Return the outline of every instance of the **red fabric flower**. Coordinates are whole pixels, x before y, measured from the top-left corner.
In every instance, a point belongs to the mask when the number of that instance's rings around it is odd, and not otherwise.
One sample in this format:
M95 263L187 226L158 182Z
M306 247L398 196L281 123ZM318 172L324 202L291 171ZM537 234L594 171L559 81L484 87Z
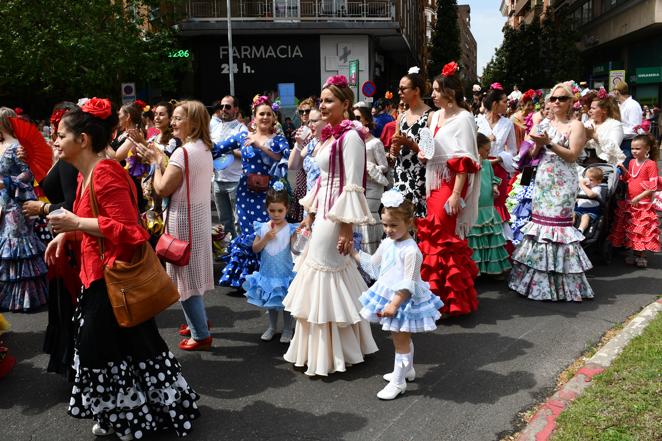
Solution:
M55 110L50 117L50 122L52 127L55 129L58 127L59 123L64 115L67 111L68 110L64 108L60 108L60 109Z
M457 72L459 68L458 64L454 61L451 61L444 66L442 70L442 76L447 78L452 76Z
M112 113L112 108L110 100L103 98L98 98L94 97L87 101L81 108L82 111L91 115L99 118L103 120L107 119Z
M327 87L331 85L334 85L340 88L343 88L348 87L348 82L347 78L343 75L333 75L335 76L330 76L325 82L323 87Z
M147 105L147 103L142 100L138 99L134 101L134 104L138 106L141 110L142 111Z
M14 110L17 116L23 115L24 111L21 107L16 107Z

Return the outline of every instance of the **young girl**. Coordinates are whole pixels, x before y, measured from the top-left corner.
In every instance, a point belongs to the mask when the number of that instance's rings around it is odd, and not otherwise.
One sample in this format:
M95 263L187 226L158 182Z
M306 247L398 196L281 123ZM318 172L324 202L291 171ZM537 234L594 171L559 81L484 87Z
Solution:
M256 236L252 246L253 253L259 254L260 264L259 271L247 276L243 286L249 303L267 309L269 318L269 326L260 338L264 341L271 341L276 333L278 318L278 311L283 310L283 330L280 340L281 343L290 343L293 335L292 320L289 312L284 311L282 301L286 294L289 286L294 277L291 245L297 226L286 221L289 203L289 198L287 190L282 182L278 181L267 191L266 204L270 222L255 222L254 227Z
M506 241L503 234L502 219L494 205L493 200L499 193L498 185L502 180L495 176L489 157L491 142L487 136L479 132L477 136L478 152L481 158L481 172L478 217L468 236L469 247L473 249L472 257L479 269L479 274L501 275L510 269L509 255L505 248Z
M626 256L626 263L635 264L641 268L647 267L646 251L660 252L660 239L659 222L651 199L656 190L658 181L657 156L658 151L655 140L650 134L645 135L638 135L632 140L631 149L633 158L630 162L628 170L620 163L619 167L623 173L621 179L627 182L628 187L626 200L620 202L616 212L616 217L614 227L609 237L612 244L617 247L625 246L635 254Z
M390 400L405 392L406 388L405 376L408 381L414 381L415 375L413 364L414 348L411 339L411 333L432 331L436 328L435 321L440 318L439 310L443 305L442 301L430 291L428 283L422 281L420 272L423 256L409 232L413 225L415 205L396 190L391 190L384 193L381 199L383 206L381 217L386 236L373 256L361 251L355 252L353 256L365 271L377 280L359 299L363 307L360 313L365 319L382 324L383 330L392 332L395 354L394 371L383 378L390 383L376 395L379 399Z

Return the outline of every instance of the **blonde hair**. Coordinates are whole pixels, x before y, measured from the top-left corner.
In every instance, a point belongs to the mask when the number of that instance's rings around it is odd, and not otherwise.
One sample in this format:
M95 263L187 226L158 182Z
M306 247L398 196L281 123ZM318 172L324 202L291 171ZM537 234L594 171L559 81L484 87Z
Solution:
M617 82L614 84L613 89L624 95L628 95L629 93L629 87L627 83L622 80Z
M566 116L572 120L574 112L573 105L576 98L572 91L571 87L564 83L558 83L550 90L549 97L551 98L554 94L555 90L559 89L559 88L566 92L570 98L569 103L569 108Z
M347 109L344 113L345 118L349 118L349 111L352 109L354 100L354 95L352 91L348 86L342 87L342 88L334 84L330 84L322 88L322 90L328 89L334 96L342 102L348 102L348 106Z
M604 177L604 173L603 170L598 167L590 167L586 172L586 176L597 180L602 181Z
M212 145L209 128L210 118L209 114L204 104L199 101L193 100L179 101L175 106L175 108L182 108L186 114L189 130L189 138L195 140L200 139L211 151Z
M311 97L310 97L301 101L297 107L299 109L300 109L304 106L308 106L309 107L312 109L316 109L315 102Z
M12 109L7 107L0 107L0 129L6 132L13 137L14 135L13 128L10 121L10 118L16 118L17 116L16 112Z

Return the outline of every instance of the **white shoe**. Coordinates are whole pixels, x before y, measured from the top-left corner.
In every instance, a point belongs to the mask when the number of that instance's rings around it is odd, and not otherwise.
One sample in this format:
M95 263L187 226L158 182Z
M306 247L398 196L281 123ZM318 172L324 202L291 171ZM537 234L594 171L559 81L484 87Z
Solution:
M96 436L106 436L114 434L114 430L111 426L109 429L104 429L99 423L95 423L92 428L92 433Z
M280 339L280 343L288 344L291 342L293 335L293 331L289 330L284 330L281 335Z
M260 336L261 340L266 341L271 341L273 338L275 334L275 330L273 328L269 328Z
M416 376L415 369L412 367L407 373L405 377L406 381L412 382L414 381ZM393 372L391 372L383 375L383 379L388 382L391 382L393 374Z
M400 385L397 385L391 382L389 382L381 391L377 393L377 397L382 400L392 400L401 394L405 393L407 386L406 382Z

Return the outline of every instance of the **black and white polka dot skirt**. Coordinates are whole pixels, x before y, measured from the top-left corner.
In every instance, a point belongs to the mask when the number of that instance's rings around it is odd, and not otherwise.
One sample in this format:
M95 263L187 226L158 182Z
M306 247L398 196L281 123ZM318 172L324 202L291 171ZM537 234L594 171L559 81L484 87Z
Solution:
M193 421L201 415L195 402L200 398L190 387L182 375L180 365L158 333L155 322L151 320L132 328L122 328L117 325L109 303L104 282L100 280L95 282L81 293L74 319L79 325L76 340L74 360L75 378L68 413L75 418L91 418L107 429L112 427L117 435L132 435L138 440L149 432L173 429L179 437L190 433Z

